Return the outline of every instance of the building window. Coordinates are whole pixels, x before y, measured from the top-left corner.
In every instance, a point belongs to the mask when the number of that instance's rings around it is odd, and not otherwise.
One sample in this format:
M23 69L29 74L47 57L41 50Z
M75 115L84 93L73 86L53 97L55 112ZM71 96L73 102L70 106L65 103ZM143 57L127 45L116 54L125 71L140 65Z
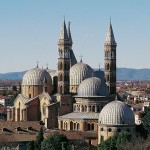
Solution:
M29 94L29 98L31 98L31 94Z
M91 124L91 130L94 130L94 124Z
M90 124L88 122L88 130L90 130Z
M47 87L45 87L45 92L47 92Z
M87 106L85 104L85 112L87 112Z
M91 113L91 106L89 106L89 110Z
M97 106L97 112L100 112L99 106Z
M100 136L100 141L103 142L104 140L104 136Z
M73 122L71 120L70 125L70 130L73 130Z
M100 131L103 131L105 129L101 128Z
M113 130L110 128L109 127L108 132L111 132Z
M80 124L78 122L77 126L77 130L80 130Z
M82 104L82 112L84 112L84 106Z
M95 112L95 106L92 107L92 112Z
M76 129L76 123L73 123L74 129L75 131Z

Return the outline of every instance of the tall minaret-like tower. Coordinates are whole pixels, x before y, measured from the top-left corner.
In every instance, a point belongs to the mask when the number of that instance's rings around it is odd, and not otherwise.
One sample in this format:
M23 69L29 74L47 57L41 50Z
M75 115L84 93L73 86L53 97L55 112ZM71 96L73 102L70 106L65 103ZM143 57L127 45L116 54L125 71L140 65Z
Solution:
M70 22L68 26L68 32L67 30L65 20L64 20L61 30L61 31L58 43L58 93L61 94L68 94L69 92L69 73L70 67L72 66L71 64L72 60L71 56L72 58L72 41L70 29Z
M111 96L115 96L116 94L116 48L117 44L115 40L112 27L111 20L110 21L110 25L107 33L106 40L104 46L104 51L105 57L104 55L105 61L104 59L105 68L104 66L105 70L105 77L106 83L108 87L110 95Z

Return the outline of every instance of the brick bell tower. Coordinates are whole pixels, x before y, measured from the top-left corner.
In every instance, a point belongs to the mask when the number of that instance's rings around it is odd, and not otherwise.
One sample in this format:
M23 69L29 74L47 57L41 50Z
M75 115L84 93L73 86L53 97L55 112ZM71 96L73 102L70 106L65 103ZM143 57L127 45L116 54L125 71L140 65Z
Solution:
M61 30L61 31L58 43L58 90L58 94L69 94L69 75L70 67L76 63L77 62L73 52L72 49L72 44L73 44L71 35L70 26L70 21L68 24L68 32L67 30L65 20L64 21Z
M106 84L107 84L109 90L110 96L115 97L116 93L116 50L117 44L115 40L112 27L111 20L110 21L110 26L109 26L105 42L104 47L104 56L105 54L104 59L105 57L104 61L105 67L104 66Z

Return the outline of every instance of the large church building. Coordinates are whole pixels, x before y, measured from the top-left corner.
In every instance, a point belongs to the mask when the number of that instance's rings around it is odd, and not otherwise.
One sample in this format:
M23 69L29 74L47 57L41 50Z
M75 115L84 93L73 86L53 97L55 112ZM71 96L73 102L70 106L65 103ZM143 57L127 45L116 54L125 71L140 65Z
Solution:
M87 64L81 58L80 62L77 62L72 46L73 42L70 27L70 22L66 28L65 19L62 25L61 30L58 42L58 65L56 70L52 70L47 67L46 69L39 68L38 64L35 68L34 68L26 72L22 80L21 88L21 92L15 100L14 102L14 106L8 109L7 116L7 120L12 121L43 121L47 129L57 129L69 131L71 130L78 131L88 132L89 131L97 133L98 137L93 141L91 141L91 144L95 142L100 143L116 133L124 130L134 132L135 128L134 117L133 113L129 107L125 104L115 99L116 95L116 51L117 43L116 43L112 27L111 20L109 26L104 45L104 71L100 70L95 71Z

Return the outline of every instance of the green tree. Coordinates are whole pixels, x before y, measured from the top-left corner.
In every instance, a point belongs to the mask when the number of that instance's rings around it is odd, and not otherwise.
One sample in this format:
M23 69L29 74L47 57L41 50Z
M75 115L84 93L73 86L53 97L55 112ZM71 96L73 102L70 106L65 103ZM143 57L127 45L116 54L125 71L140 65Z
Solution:
M36 138L35 144L34 145L34 149L37 150L41 150L41 145L44 139L43 132L43 130L42 125L40 129L40 130Z
M150 133L150 111L145 111L145 112L142 117L142 123L144 128L148 133L149 135Z
M45 139L42 143L41 150L61 150L63 147L63 150L66 150L66 143L68 143L68 140L66 136L65 135L56 133L56 134L51 135L46 138L48 139Z
M13 91L17 91L17 87L14 85L12 85L12 89Z
M119 144L117 148L119 149L117 150L147 150L149 149L145 146L144 142L145 144L145 140L143 138L139 137L133 136L130 142L128 141L123 142L120 144Z
M17 92L11 96L11 104L9 105L13 106L14 105L14 101L18 95L18 92Z
M108 139L104 141L98 146L98 150L118 150L116 149L120 150L118 149L118 145L120 145L120 144L125 142L128 141L128 143L131 139L132 135L127 132L121 132L119 133L118 133L112 137L111 137Z
M34 150L34 141L30 141L27 145L27 150Z

